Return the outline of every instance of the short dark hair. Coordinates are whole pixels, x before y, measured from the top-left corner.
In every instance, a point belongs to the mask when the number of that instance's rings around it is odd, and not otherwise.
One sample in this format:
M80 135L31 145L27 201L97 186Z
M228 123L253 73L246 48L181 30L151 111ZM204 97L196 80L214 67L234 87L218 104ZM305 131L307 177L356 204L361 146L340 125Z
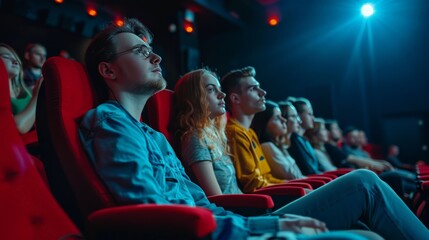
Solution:
M221 82L222 91L228 96L224 99L226 100L226 105L228 109L230 108L231 104L229 97L231 93L235 92L236 93L241 94L240 86L240 82L241 78L248 77L254 77L256 76L256 72L254 68L255 67L248 66L243 68L239 69L232 70L222 77Z
M337 120L333 119L325 119L325 125L329 132L330 131L331 131L333 125L336 125L334 124L338 125L338 124Z
M349 133L355 131L359 131L360 129L354 126L350 125L348 126L344 129L344 136L348 135Z
M291 102L287 100L283 101L278 102L279 107L282 113L282 117L287 118L285 119L289 118L287 109L288 107L291 108L295 108L292 102Z
M152 42L153 36L149 29L143 25L140 21L134 18L126 19L125 17L123 26L118 26L113 22L109 24L100 32L95 36L89 45L85 53L85 65L92 85L97 92L98 98L102 101L106 101L108 94L108 87L98 70L98 65L102 62L109 62L114 58L116 51L115 43L113 37L121 33L132 33L143 39L143 40L149 44Z
M311 107L312 106L309 100L303 97L297 97L299 98L292 97L288 97L287 100L288 101L292 103L296 109L298 113L302 113L304 110L303 106L307 106Z

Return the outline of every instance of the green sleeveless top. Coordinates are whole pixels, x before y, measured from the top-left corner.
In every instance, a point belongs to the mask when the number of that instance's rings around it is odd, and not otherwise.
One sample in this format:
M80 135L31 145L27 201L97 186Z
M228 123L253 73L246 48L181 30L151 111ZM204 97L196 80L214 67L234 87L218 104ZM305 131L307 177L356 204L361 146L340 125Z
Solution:
M18 114L19 113L25 109L25 108L29 103L31 99L31 94L26 93L25 96L24 96L20 98L11 98L12 111L14 115Z

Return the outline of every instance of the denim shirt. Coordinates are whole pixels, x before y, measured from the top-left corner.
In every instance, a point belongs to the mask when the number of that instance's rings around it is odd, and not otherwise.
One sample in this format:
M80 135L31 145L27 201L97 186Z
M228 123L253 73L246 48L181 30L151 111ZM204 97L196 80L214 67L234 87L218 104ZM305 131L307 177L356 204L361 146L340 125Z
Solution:
M217 228L213 235L213 239L222 238L235 238L242 239L253 233L259 234L269 232L274 232L278 230L278 216L252 217L246 218L227 211L209 202L201 188L190 180L176 155L164 135L154 130L147 125L136 120L116 101L108 101L89 111L83 118L79 131L80 138L90 160L98 173L117 201L122 205L144 203L167 204L179 204L203 207L212 211L216 218Z

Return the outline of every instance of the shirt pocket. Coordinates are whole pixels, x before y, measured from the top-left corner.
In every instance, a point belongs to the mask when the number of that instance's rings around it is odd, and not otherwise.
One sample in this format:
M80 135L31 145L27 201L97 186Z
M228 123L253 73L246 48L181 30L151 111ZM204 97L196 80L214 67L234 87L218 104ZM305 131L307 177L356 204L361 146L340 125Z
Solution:
M151 151L148 155L149 159L148 159L150 164L151 164L153 171L153 176L155 180L161 187L165 192L165 188L166 186L165 179L167 174L166 169L166 165L162 159L159 155Z

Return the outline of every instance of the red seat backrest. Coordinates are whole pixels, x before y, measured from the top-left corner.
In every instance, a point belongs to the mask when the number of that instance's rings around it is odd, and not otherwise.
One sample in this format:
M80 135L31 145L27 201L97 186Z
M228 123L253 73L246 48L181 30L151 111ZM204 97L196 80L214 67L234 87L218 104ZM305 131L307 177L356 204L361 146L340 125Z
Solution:
M53 57L48 59L44 65L43 70L45 85L45 104L47 116L45 127L49 128L44 130L49 132L53 144L52 149L55 153L75 195L80 209L84 217L88 216L92 212L99 209L117 205L114 201L111 195L95 171L88 158L80 142L78 134L78 127L82 116L89 110L95 107L95 94L92 89L83 65L75 61L59 57Z
M9 88L9 83L6 70L2 61L0 61L0 130L1 134L0 141L1 150L0 159L0 172L2 176L0 183L0 213L1 239L59 239L71 234L71 235L80 233L57 203L39 174L30 155L27 151L16 126L13 116L11 108Z
M169 142L173 145L174 137L172 132L168 129L169 125L173 112L173 106L172 108L174 92L168 89L165 89L153 95L148 101L145 108L145 115L143 120L149 125L156 130L164 134Z

